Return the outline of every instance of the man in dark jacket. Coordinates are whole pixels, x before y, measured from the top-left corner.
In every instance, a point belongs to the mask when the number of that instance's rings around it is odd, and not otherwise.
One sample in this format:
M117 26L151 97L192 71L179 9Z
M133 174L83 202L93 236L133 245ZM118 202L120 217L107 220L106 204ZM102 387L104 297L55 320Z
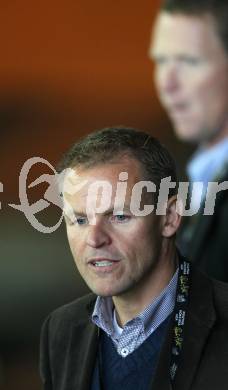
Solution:
M180 236L180 243L190 259L199 267L213 278L228 282L228 251L227 228L228 205L228 84L228 0L163 0L159 11L154 28L150 52L151 57L155 64L155 82L160 100L171 120L176 134L180 140L197 144L197 149L187 166L187 173L191 182L202 182L204 186L203 198L198 190L192 198L192 207L198 207L199 213L185 219ZM211 215L203 215L206 195L210 196L210 189L207 182L223 182L227 183L216 199L215 212Z
M215 283L191 267L190 263L177 252L175 245L175 235L181 219L177 211L177 185L171 187L168 192L162 184L167 177L177 184L175 164L168 151L154 138L144 132L127 128L109 128L91 134L76 144L66 155L59 169L65 173L62 188L67 234L72 253L79 272L93 293L57 310L48 317L43 326L41 341L41 375L45 390L93 390L100 389L115 390L119 389L130 390L134 389L159 390L173 389L178 390L226 389L228 380L228 287L219 282Z

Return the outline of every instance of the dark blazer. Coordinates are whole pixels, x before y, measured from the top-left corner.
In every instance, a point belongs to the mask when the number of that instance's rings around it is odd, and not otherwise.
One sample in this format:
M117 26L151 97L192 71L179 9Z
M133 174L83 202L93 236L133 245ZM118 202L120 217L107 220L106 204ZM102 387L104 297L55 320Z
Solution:
M182 227L178 236L178 243L182 253L201 269L211 277L228 283L228 189L218 193L216 198L215 207L213 215L203 215L204 207L204 203L203 205L197 214L190 217L184 217ZM218 176L213 179L213 181L223 182L224 181L228 181L228 165L225 165L223 169Z
M171 335L170 326L160 356L152 388L154 390L227 390L228 386L228 286L220 282L213 281L196 270L193 269L188 312L186 317L184 342L180 362L173 387L171 387L169 374L170 358ZM96 297L90 294L58 309L48 317L42 328L40 361L41 365L41 375L45 390L89 390L97 350L98 338L98 329L89 319Z

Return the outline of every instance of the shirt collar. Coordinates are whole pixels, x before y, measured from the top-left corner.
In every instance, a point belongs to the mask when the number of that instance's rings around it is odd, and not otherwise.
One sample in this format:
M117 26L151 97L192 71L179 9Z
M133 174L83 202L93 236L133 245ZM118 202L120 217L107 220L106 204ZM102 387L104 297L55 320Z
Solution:
M136 320L142 322L145 332L149 331L152 326L155 330L165 318L173 311L175 303L176 288L177 286L178 272L178 268L169 283L157 297L135 318L129 322ZM122 330L119 326L115 320L113 313L114 307L113 302L111 297L104 297L98 296L95 305L94 310L92 314L92 321L98 326L104 330L108 335L113 336L114 333L120 335Z
M201 148L195 153L187 166L187 172L191 181L191 182L198 181L202 181L205 183L212 180L219 172L222 168L225 163L228 162L228 138L224 138L221 142L208 149L204 148Z

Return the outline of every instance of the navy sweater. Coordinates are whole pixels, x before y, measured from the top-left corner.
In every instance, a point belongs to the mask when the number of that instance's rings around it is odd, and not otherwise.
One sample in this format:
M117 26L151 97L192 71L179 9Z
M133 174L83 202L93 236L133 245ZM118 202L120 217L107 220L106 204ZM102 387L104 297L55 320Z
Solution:
M91 390L148 390L153 378L157 364L160 350L166 334L167 327L169 322L170 315L136 350L124 358L118 354L112 340L103 331L101 332L99 353L100 365L97 357L92 380ZM100 387L99 370L102 377L103 387Z

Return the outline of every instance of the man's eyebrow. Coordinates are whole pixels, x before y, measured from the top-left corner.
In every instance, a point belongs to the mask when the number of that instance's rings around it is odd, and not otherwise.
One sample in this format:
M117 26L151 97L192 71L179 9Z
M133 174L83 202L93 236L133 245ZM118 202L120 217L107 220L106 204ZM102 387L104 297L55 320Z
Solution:
M124 208L123 205L119 204L121 205L116 204L118 205L115 205L108 209L107 210L105 213L107 213L107 214L115 211L115 212L117 211L130 212L130 205L124 205Z
M130 207L130 205L124 205L124 207L120 204L121 205L116 204L118 205L113 205L102 212L98 214L105 215L112 214L115 212L131 212ZM71 209L63 209L64 215L67 216L72 216L76 217L79 216L88 218L88 214L85 212L75 209L69 208Z
M69 215L78 216L87 217L87 214L83 212L78 211L80 210L68 209L63 209L64 213L64 215L67 215L65 216Z

